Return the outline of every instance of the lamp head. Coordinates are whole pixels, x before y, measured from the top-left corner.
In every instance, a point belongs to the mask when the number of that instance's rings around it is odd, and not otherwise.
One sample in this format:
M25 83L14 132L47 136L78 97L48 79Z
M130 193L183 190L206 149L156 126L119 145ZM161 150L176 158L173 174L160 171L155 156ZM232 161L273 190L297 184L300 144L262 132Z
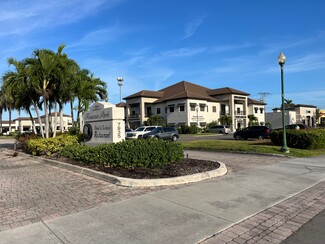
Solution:
M279 65L284 65L286 61L286 57L283 52L281 52L278 57L278 61Z
M121 86L123 85L123 81L124 81L123 77L117 77L118 85Z

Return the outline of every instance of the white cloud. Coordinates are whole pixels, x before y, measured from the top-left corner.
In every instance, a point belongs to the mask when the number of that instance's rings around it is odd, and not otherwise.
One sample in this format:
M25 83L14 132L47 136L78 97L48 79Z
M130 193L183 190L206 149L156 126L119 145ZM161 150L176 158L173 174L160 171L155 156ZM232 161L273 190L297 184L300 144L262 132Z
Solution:
M0 36L6 36L14 34L24 35L34 30L45 27L52 27L72 23L80 19L90 15L103 8L104 7L108 8L113 6L122 1L116 0L94 0L90 1L78 0L49 0L45 1L41 0L27 1L18 0L14 1L9 0L0 2Z
M163 57L167 58L182 57L189 57L203 53L206 49L205 47L200 47L196 48L182 48L170 50L168 50L164 52L162 52L160 56Z
M197 30L203 22L205 20L206 16L200 16L198 17L192 21L186 24L185 28L184 33L183 39L186 39L194 35Z
M323 54L317 53L319 54L310 54L298 59L292 59L291 63L289 58L289 60L287 59L285 71L286 69L286 72L295 73L308 71L319 70L324 70L325 68L325 55Z
M88 33L81 39L77 42L70 45L68 45L72 48L77 48L75 47L82 48L93 47L97 47L108 43L117 40L123 36L128 34L133 31L131 28L127 27L122 27L118 24L114 24L108 28L100 29L95 30Z

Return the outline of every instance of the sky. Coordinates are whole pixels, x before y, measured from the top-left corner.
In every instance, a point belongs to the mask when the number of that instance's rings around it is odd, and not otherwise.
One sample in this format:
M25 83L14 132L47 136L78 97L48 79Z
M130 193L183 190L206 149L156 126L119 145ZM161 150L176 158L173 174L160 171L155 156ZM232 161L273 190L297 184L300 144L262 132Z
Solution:
M94 75L107 83L109 102L117 104L120 98L117 77L123 77L122 97L126 97L141 90L159 90L184 80L213 89L225 87L229 87L250 93L252 99L260 99L262 93L266 94L265 99L267 112L281 105L281 84L280 67L276 59L282 50L287 58L284 68L285 98L292 100L296 104L313 105L325 110L325 0L274 0L270 1L252 0L93 0L0 0L0 6L0 72L1 76L10 69L6 60L11 57L21 60L32 55L33 50L43 48L55 51L60 44L66 44L64 52L83 68L89 69ZM70 115L69 105L63 111ZM9 114L3 113L3 119L7 119ZM18 116L17 112L13 112L13 118Z

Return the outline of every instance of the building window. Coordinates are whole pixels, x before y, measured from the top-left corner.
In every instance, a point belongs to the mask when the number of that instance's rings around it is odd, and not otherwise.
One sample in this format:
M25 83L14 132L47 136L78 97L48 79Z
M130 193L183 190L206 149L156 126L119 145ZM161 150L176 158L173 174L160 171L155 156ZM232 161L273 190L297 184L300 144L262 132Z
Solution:
M174 107L169 107L169 109L170 113L174 112Z
M257 112L258 114L258 108L256 107L254 109L256 114Z
M179 108L180 113L181 112L184 112L185 110L185 106L183 105L182 104Z
M260 113L263 114L263 108L260 108Z
M157 114L160 114L161 113L161 109L159 108L157 108Z
M191 104L191 111L195 111L195 106L192 106Z
M150 117L152 114L151 110L152 112L151 107L147 107L147 111L145 112L147 112L146 117Z
M167 113L167 107L165 107L165 113Z
M216 113L216 106L212 106L212 112Z
M200 111L203 112L205 111L205 107L204 106L200 106Z

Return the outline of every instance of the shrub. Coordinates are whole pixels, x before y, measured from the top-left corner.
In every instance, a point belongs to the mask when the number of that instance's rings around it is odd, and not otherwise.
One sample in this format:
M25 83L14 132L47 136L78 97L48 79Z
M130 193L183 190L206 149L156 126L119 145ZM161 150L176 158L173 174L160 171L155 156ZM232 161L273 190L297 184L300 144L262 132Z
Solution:
M57 152L61 151L64 147L71 145L78 144L77 137L78 136L66 135L61 135L54 138L46 138L48 139L40 138L30 139L26 141L27 148L28 152L32 154L33 155L50 155Z
M286 133L286 138L288 147L303 149L320 149L325 148L325 130L323 129L311 129L307 130L287 130ZM272 131L270 135L271 140L274 145L282 146L283 131L282 130L278 130L276 131Z
M69 129L67 134L72 135L73 135L77 136L78 140L79 143L84 141L84 135L77 126L74 126Z
M18 135L16 138L23 151L28 151L27 142L32 139L36 139L41 137L33 133L23 133L25 134Z
M185 125L181 125L178 129L179 133L182 134L189 134L189 126Z
M115 167L122 167L130 169L140 167L156 168L168 163L180 160L184 157L183 149L181 144L173 142L160 140L135 140L125 141L114 144L106 144L94 147L75 145L64 148L60 155L65 157L91 164L101 165Z

